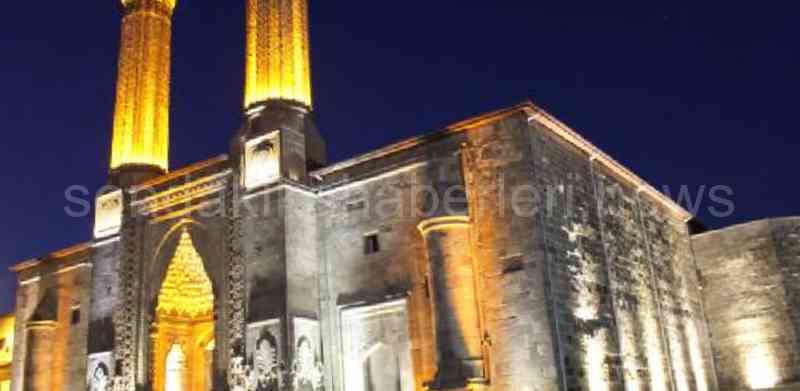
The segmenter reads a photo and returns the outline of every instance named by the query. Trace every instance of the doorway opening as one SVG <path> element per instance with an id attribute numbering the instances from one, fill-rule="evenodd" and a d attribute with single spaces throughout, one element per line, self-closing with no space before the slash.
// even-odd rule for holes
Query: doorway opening
<path id="1" fill-rule="evenodd" d="M 152 328 L 153 376 L 154 391 L 207 391 L 212 389 L 214 330 L 213 312 L 214 302 L 212 283 L 205 270 L 202 259 L 194 246 L 188 230 L 184 228 L 175 253 L 168 267 L 166 275 L 159 292 L 155 316 L 156 320 Z"/>

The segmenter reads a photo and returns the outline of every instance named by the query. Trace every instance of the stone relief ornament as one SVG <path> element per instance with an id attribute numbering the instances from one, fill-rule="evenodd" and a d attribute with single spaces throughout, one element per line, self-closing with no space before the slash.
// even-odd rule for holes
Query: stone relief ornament
<path id="1" fill-rule="evenodd" d="M 109 370 L 107 366 L 103 363 L 99 363 L 94 369 L 90 378 L 89 391 L 107 391 L 110 381 Z"/>
<path id="2" fill-rule="evenodd" d="M 269 329 L 280 323 L 268 322 L 250 330 L 258 333 L 250 345 L 251 359 L 247 360 L 241 355 L 236 355 L 231 362 L 229 372 L 229 383 L 231 390 L 252 391 L 277 391 L 286 389 L 288 374 L 285 366 L 279 358 L 278 347 L 278 340 Z"/>
<path id="3" fill-rule="evenodd" d="M 312 339 L 305 336 L 299 337 L 294 361 L 290 369 L 280 360 L 278 350 L 278 342 L 274 335 L 268 331 L 269 325 L 261 327 L 253 350 L 250 359 L 246 360 L 242 355 L 235 356 L 231 361 L 229 368 L 228 380 L 231 391 L 280 391 L 284 390 L 305 391 L 324 391 L 323 377 L 324 369 L 318 355 Z"/>
<path id="4" fill-rule="evenodd" d="M 112 380 L 107 387 L 107 391 L 127 391 L 125 378 L 121 376 L 115 376 Z"/>
<path id="5" fill-rule="evenodd" d="M 244 178 L 244 184 L 247 189 L 267 184 L 279 178 L 281 169 L 280 160 L 280 132 L 273 132 L 269 134 L 246 142 L 244 153 L 245 157 L 243 174 Z"/>
<path id="6" fill-rule="evenodd" d="M 296 391 L 315 391 L 323 389 L 323 381 L 324 371 L 323 366 L 316 354 L 316 350 L 311 341 L 308 337 L 303 336 L 299 338 L 296 352 L 296 356 L 292 367 L 293 389 Z"/>
<path id="7" fill-rule="evenodd" d="M 112 365 L 111 352 L 102 353 L 90 355 L 88 359 L 87 372 L 87 391 L 109 391 L 112 381 Z"/>
<path id="8" fill-rule="evenodd" d="M 247 365 L 244 362 L 244 358 L 240 356 L 236 357 L 232 357 L 229 365 L 228 374 L 228 384 L 231 391 L 250 391 L 256 389 L 251 382 L 249 374 L 251 372 Z"/>
<path id="9" fill-rule="evenodd" d="M 263 329 L 256 343 L 256 348 L 252 356 L 251 362 L 252 367 L 251 378 L 256 387 L 255 390 L 260 391 L 276 391 L 284 384 L 283 377 L 284 367 L 279 360 L 277 346 L 277 341 L 271 333 Z"/>
<path id="10" fill-rule="evenodd" d="M 237 191 L 237 179 L 229 183 L 226 190 L 225 203 L 225 215 L 228 220 L 226 234 L 228 265 L 226 276 L 228 292 L 227 302 L 226 302 L 228 317 L 227 322 L 228 354 L 231 364 L 235 357 L 239 357 L 244 354 L 238 350 L 244 349 L 246 324 L 245 317 L 245 295 L 246 285 L 245 281 L 246 269 L 244 260 L 242 240 L 243 232 L 242 225 L 234 195 Z"/>
<path id="11" fill-rule="evenodd" d="M 125 206 L 122 233 L 122 252 L 116 269 L 121 282 L 119 302 L 115 307 L 113 315 L 114 337 L 114 350 L 113 354 L 115 375 L 114 382 L 114 390 L 130 390 L 135 388 L 135 377 L 137 354 L 136 345 L 138 310 L 137 302 L 141 288 L 141 281 L 140 277 L 141 265 L 140 245 L 143 240 L 139 221 L 132 216 L 130 207 Z M 125 205 L 129 205 L 126 198 Z"/>

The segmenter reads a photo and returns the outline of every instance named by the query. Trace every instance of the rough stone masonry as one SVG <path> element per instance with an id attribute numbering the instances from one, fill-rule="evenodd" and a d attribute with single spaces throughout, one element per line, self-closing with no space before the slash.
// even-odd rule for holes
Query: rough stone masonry
<path id="1" fill-rule="evenodd" d="M 797 219 L 768 220 L 692 236 L 690 214 L 564 124 L 530 102 L 471 118 L 429 135 L 406 140 L 336 164 L 327 163 L 325 142 L 315 123 L 310 88 L 306 0 L 251 0 L 247 2 L 247 72 L 242 126 L 233 134 L 229 153 L 170 172 L 166 163 L 168 119 L 168 69 L 174 0 L 123 0 L 122 44 L 108 189 L 97 195 L 94 237 L 87 242 L 20 263 L 11 376 L 13 391 L 88 390 L 150 391 L 251 390 L 413 391 L 418 390 L 553 391 L 700 391 L 765 389 L 792 386 L 800 377 L 799 344 L 800 224 Z"/>

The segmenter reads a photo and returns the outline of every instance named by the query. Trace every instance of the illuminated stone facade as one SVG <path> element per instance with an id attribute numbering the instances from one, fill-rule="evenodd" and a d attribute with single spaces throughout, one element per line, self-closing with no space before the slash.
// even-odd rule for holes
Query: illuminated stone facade
<path id="1" fill-rule="evenodd" d="M 709 328 L 714 337 L 713 344 L 720 386 L 726 389 L 768 388 L 800 382 L 800 352 L 798 348 L 800 329 L 800 218 L 786 218 L 759 221 L 702 234 L 695 238 L 694 247 L 703 284 Z"/>
<path id="2" fill-rule="evenodd" d="M 411 139 L 332 165 L 326 162 L 325 144 L 313 121 L 308 73 L 307 2 L 300 0 L 250 0 L 247 4 L 247 73 L 243 127 L 234 135 L 229 153 L 166 174 L 166 127 L 170 16 L 174 3 L 154 0 L 125 0 L 118 100 L 112 148 L 122 160 L 112 160 L 110 182 L 122 186 L 97 197 L 94 236 L 90 242 L 21 263 L 14 268 L 19 277 L 12 368 L 12 390 L 196 391 L 201 390 L 395 391 L 450 390 L 521 391 L 711 391 L 791 383 L 797 370 L 794 326 L 794 270 L 773 267 L 762 251 L 741 264 L 723 257 L 724 233 L 709 233 L 692 243 L 688 213 L 555 118 L 529 102 L 457 123 L 429 136 Z M 745 300 L 725 284 L 716 259 L 744 269 L 738 287 L 766 288 L 742 327 L 728 333 L 746 342 L 730 342 L 721 331 L 740 324 L 724 304 Z M 796 230 L 789 224 L 772 226 L 777 259 L 796 259 Z M 155 169 L 119 180 L 118 170 L 142 165 Z M 757 270 L 769 279 L 762 287 L 754 276 Z M 770 381 L 750 382 L 748 372 Z M 757 312 L 777 302 L 776 312 Z"/>
<path id="3" fill-rule="evenodd" d="M 11 314 L 0 317 L 0 391 L 9 391 L 11 386 L 12 372 L 12 365 L 15 330 L 15 318 L 13 314 Z"/>

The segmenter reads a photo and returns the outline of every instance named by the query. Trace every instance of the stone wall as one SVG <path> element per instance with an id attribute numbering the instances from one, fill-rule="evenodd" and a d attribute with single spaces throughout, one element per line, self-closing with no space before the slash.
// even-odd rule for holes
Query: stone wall
<path id="1" fill-rule="evenodd" d="M 89 355 L 113 351 L 113 325 L 112 321 L 114 308 L 119 292 L 119 281 L 117 271 L 120 252 L 120 241 L 116 238 L 96 246 L 96 250 L 92 257 L 93 259 L 90 311 L 87 315 L 89 319 L 88 340 L 87 350 Z"/>
<path id="2" fill-rule="evenodd" d="M 56 383 L 75 384 L 86 377 L 86 361 L 65 358 L 114 351 L 127 379 L 147 387 L 151 378 L 149 333 L 163 277 L 183 229 L 188 229 L 215 292 L 216 388 L 225 388 L 229 359 L 247 348 L 243 363 L 253 362 L 253 351 L 265 341 L 274 345 L 283 372 L 304 366 L 305 381 L 318 381 L 322 371 L 326 390 L 360 389 L 413 373 L 413 382 L 401 382 L 402 390 L 449 387 L 466 380 L 472 387 L 501 391 L 608 391 L 612 390 L 713 391 L 717 389 L 693 256 L 686 223 L 609 167 L 519 109 L 405 143 L 312 173 L 313 185 L 281 180 L 241 192 L 235 166 L 223 158 L 170 174 L 130 193 L 121 237 L 96 244 L 84 253 L 94 267 L 80 275 L 70 262 L 40 263 L 23 272 L 18 307 L 18 319 L 31 319 L 48 293 L 86 312 L 77 327 L 56 329 L 64 349 L 55 351 Z M 61 323 L 70 313 L 59 303 L 52 318 Z M 798 249 L 788 242 L 778 250 L 789 255 Z M 779 231 L 788 238 L 797 233 L 789 225 Z M 297 362 L 301 347 L 306 357 L 311 363 Z M 24 338 L 15 347 L 25 358 Z"/>
<path id="3" fill-rule="evenodd" d="M 83 389 L 85 385 L 87 354 L 91 282 L 91 247 L 82 247 L 52 255 L 40 261 L 39 267 L 19 270 L 21 285 L 17 294 L 16 325 L 13 367 L 12 390 L 21 391 L 27 387 L 46 387 L 42 389 Z"/>
<path id="4" fill-rule="evenodd" d="M 798 268 L 800 264 L 800 218 L 765 220 L 696 235 L 692 240 L 704 288 L 703 293 L 721 389 L 758 389 L 797 382 L 800 378 L 797 307 L 798 288 Z"/>
<path id="5" fill-rule="evenodd" d="M 470 214 L 473 218 L 475 251 L 480 267 L 481 298 L 484 314 L 492 390 L 546 391 L 559 389 L 560 384 L 553 337 L 552 316 L 546 294 L 546 272 L 544 250 L 539 239 L 544 228 L 534 216 L 535 199 L 519 203 L 523 213 L 516 213 L 513 203 L 516 189 L 534 184 L 536 174 L 532 169 L 534 156 L 530 148 L 530 133 L 525 116 L 520 114 L 504 121 L 473 129 L 467 133 L 468 141 L 465 146 L 468 193 L 470 200 Z"/>
<path id="6" fill-rule="evenodd" d="M 432 332 L 431 306 L 425 271 L 426 254 L 423 238 L 416 227 L 425 217 L 422 212 L 426 204 L 420 192 L 422 185 L 448 183 L 457 184 L 461 182 L 459 169 L 447 172 L 440 180 L 438 167 L 454 163 L 454 159 L 441 156 L 439 161 L 433 159 L 430 165 L 407 170 L 356 185 L 324 190 L 318 206 L 319 231 L 322 248 L 322 270 L 320 277 L 323 318 L 323 337 L 333 389 L 342 390 L 344 364 L 336 358 L 342 357 L 340 309 L 368 303 L 376 304 L 408 296 L 408 321 L 414 367 L 415 389 L 421 389 L 424 382 L 432 381 L 435 375 L 435 355 Z M 368 254 L 365 250 L 365 242 L 370 235 L 376 235 L 380 250 Z"/>
<path id="7" fill-rule="evenodd" d="M 538 195 L 539 238 L 545 250 L 548 286 L 557 352 L 565 390 L 667 390 L 671 389 L 704 391 L 716 389 L 691 252 L 686 224 L 654 201 L 639 193 L 637 187 L 618 179 L 606 168 L 582 152 L 554 137 L 550 131 L 534 121 L 532 140 L 533 171 Z"/>

